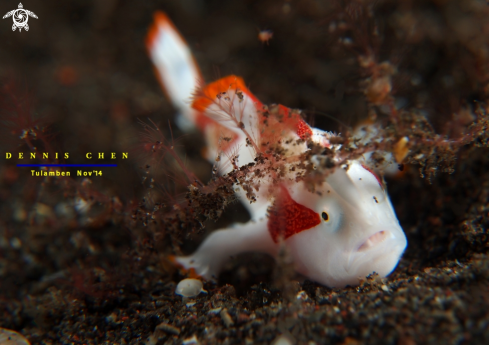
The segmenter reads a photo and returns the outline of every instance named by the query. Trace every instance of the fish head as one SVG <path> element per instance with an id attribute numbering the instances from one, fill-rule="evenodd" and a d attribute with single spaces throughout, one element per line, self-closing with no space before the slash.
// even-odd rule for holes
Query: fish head
<path id="1" fill-rule="evenodd" d="M 357 285 L 361 279 L 374 272 L 384 277 L 391 273 L 397 265 L 407 245 L 407 239 L 400 225 L 388 196 L 379 178 L 368 168 L 356 160 L 346 166 L 338 168 L 327 177 L 325 182 L 312 193 L 305 188 L 304 184 L 298 183 L 290 188 L 290 196 L 299 204 L 319 215 L 319 223 L 305 231 L 301 231 L 287 238 L 286 242 L 299 272 L 322 284 L 332 287 L 342 287 L 348 285 Z"/>

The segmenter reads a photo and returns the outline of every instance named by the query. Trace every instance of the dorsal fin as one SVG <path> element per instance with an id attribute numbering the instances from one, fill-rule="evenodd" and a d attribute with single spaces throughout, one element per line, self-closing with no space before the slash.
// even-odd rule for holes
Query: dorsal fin
<path id="1" fill-rule="evenodd" d="M 237 76 L 231 75 L 213 82 L 200 89 L 195 92 L 193 100 L 192 107 L 209 118 L 230 129 L 242 131 L 245 127 L 249 130 L 256 131 L 258 123 L 257 120 L 257 111 L 263 107 L 261 103 L 248 89 L 244 83 L 243 79 Z"/>
<path id="2" fill-rule="evenodd" d="M 246 87 L 242 78 L 232 75 L 220 79 L 211 83 L 200 89 L 194 95 L 194 99 L 192 105 L 193 109 L 202 114 L 209 120 L 214 123 L 206 127 L 205 132 L 212 133 L 213 136 L 207 136 L 210 146 L 229 155 L 229 149 L 232 149 L 235 155 L 239 156 L 240 164 L 246 164 L 252 161 L 258 149 L 257 143 L 260 137 L 259 128 L 259 109 L 263 107 L 261 103 Z M 226 143 L 221 139 L 225 137 Z"/>
<path id="3" fill-rule="evenodd" d="M 157 11 L 154 15 L 154 21 L 148 32 L 146 39 L 146 47 L 155 68 L 157 76 L 164 91 L 173 104 L 180 112 L 187 121 L 187 124 L 180 118 L 178 123 L 180 126 L 189 127 L 197 125 L 199 114 L 192 109 L 190 105 L 190 100 L 191 96 L 199 86 L 203 84 L 203 80 L 201 73 L 185 40 L 180 34 L 166 14 Z"/>
<path id="4" fill-rule="evenodd" d="M 260 102 L 249 90 L 244 83 L 243 78 L 233 75 L 229 75 L 213 82 L 200 89 L 195 93 L 192 105 L 193 108 L 199 111 L 205 112 L 211 104 L 219 101 L 218 96 L 229 91 L 238 90 L 248 97 L 251 101 L 255 103 L 259 106 L 261 106 Z M 238 98 L 239 102 L 245 100 Z"/>

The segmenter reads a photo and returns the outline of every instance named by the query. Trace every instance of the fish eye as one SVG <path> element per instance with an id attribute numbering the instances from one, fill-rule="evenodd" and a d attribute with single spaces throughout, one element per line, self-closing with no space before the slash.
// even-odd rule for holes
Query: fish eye
<path id="1" fill-rule="evenodd" d="M 321 215 L 324 221 L 328 221 L 329 220 L 329 216 L 328 213 L 324 212 L 323 211 Z"/>

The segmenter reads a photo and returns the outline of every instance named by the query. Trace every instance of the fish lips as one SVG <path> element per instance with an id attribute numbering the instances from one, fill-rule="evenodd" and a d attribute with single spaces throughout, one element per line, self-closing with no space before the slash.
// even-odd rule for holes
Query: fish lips
<path id="1" fill-rule="evenodd" d="M 388 275 L 397 265 L 401 256 L 407 245 L 407 240 L 402 230 L 394 229 L 396 230 L 380 230 L 373 233 L 354 247 L 349 254 L 349 258 L 345 270 L 350 273 L 354 270 L 358 270 L 360 275 L 364 273 L 369 274 L 375 271 L 382 276 Z"/>

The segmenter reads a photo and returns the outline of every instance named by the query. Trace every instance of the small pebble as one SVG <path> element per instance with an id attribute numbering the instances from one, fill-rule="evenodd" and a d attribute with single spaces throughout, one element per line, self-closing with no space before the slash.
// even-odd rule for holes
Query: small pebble
<path id="1" fill-rule="evenodd" d="M 21 240 L 16 237 L 12 237 L 14 238 L 11 238 L 10 243 L 12 248 L 17 250 L 21 248 L 22 244 Z"/>
<path id="2" fill-rule="evenodd" d="M 182 342 L 182 345 L 188 345 L 199 344 L 198 340 L 195 334 L 192 337 L 184 339 Z"/>
<path id="3" fill-rule="evenodd" d="M 294 344 L 292 340 L 288 337 L 284 335 L 281 335 L 276 338 L 275 339 L 272 343 L 272 345 L 292 345 Z"/>
<path id="4" fill-rule="evenodd" d="M 156 326 L 155 331 L 163 331 L 167 333 L 172 334 L 179 335 L 180 333 L 180 329 L 166 323 L 160 323 L 160 324 Z"/>
<path id="5" fill-rule="evenodd" d="M 234 324 L 233 320 L 232 319 L 227 310 L 228 309 L 223 309 L 222 311 L 221 309 L 220 315 L 224 323 L 228 328 Z"/>
<path id="6" fill-rule="evenodd" d="M 189 308 L 193 307 L 196 303 L 197 302 L 194 301 L 186 303 L 186 307 Z"/>
<path id="7" fill-rule="evenodd" d="M 19 333 L 8 329 L 2 328 L 0 328 L 0 345 L 30 345 L 29 341 L 22 335 Z"/>
<path id="8" fill-rule="evenodd" d="M 222 309 L 222 307 L 217 307 L 219 308 L 210 309 L 208 312 L 208 314 L 215 314 L 219 313 Z"/>
<path id="9" fill-rule="evenodd" d="M 194 297 L 200 294 L 200 292 L 206 292 L 203 288 L 203 284 L 201 280 L 191 278 L 187 278 L 179 282 L 176 288 L 175 293 L 176 294 L 185 297 Z"/>
<path id="10" fill-rule="evenodd" d="M 144 345 L 156 345 L 158 341 L 158 338 L 156 336 L 152 335 L 150 335 L 146 341 Z"/>
<path id="11" fill-rule="evenodd" d="M 302 290 L 297 293 L 296 298 L 299 300 L 308 300 L 308 296 L 306 292 Z"/>

